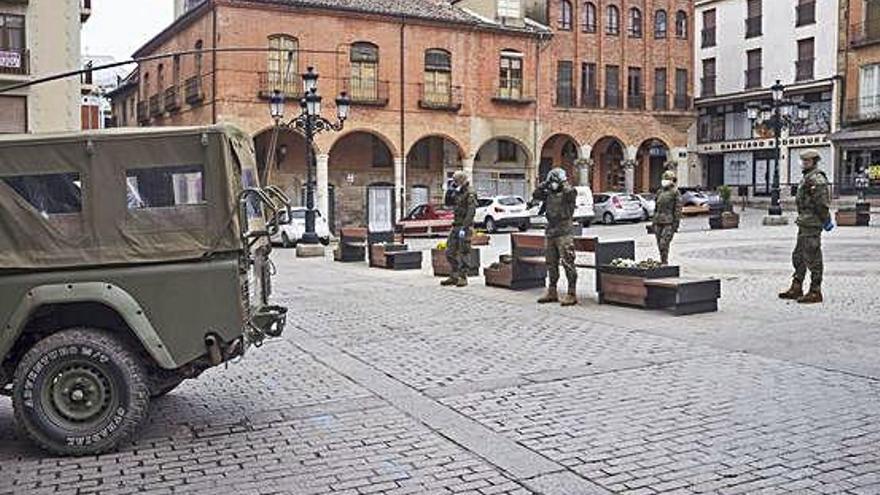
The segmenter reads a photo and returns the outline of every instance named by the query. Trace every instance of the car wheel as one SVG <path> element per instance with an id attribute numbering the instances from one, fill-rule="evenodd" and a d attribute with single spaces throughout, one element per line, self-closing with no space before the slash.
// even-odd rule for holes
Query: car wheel
<path id="1" fill-rule="evenodd" d="M 582 224 L 583 228 L 589 228 L 591 225 L 591 221 L 590 221 L 586 220 L 588 221 L 583 221 Z"/>
<path id="2" fill-rule="evenodd" d="M 525 222 L 527 223 L 523 223 L 518 226 L 518 230 L 521 232 L 525 232 L 525 231 L 529 230 L 530 226 L 529 222 Z"/>
<path id="3" fill-rule="evenodd" d="M 144 420 L 147 414 L 150 397 L 147 375 L 139 356 L 120 339 L 105 331 L 79 328 L 60 331 L 41 340 L 27 352 L 15 371 L 12 394 L 15 417 L 19 427 L 42 448 L 56 455 L 74 456 L 93 455 L 109 451 L 131 436 Z"/>
<path id="4" fill-rule="evenodd" d="M 498 232 L 497 231 L 497 226 L 495 220 L 491 217 L 487 217 L 485 220 L 485 225 L 487 232 L 492 233 Z"/>
<path id="5" fill-rule="evenodd" d="M 295 243 L 293 243 L 286 232 L 282 232 L 282 246 L 285 248 L 291 248 L 295 246 Z"/>
<path id="6" fill-rule="evenodd" d="M 320 243 L 325 246 L 328 246 L 330 242 L 330 238 L 328 237 L 322 237 L 324 238 L 320 238 Z"/>
<path id="7" fill-rule="evenodd" d="M 609 224 L 609 225 L 614 223 L 614 217 L 612 213 L 610 212 L 606 212 L 603 216 L 603 223 L 605 224 Z"/>

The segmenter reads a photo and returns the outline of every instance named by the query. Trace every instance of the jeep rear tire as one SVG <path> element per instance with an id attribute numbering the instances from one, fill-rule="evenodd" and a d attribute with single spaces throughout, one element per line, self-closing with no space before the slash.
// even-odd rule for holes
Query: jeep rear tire
<path id="1" fill-rule="evenodd" d="M 112 450 L 134 433 L 147 415 L 150 394 L 145 369 L 135 353 L 119 338 L 103 330 L 78 328 L 61 331 L 43 339 L 27 352 L 16 369 L 13 385 L 13 404 L 17 423 L 41 448 L 59 455 L 94 455 Z"/>

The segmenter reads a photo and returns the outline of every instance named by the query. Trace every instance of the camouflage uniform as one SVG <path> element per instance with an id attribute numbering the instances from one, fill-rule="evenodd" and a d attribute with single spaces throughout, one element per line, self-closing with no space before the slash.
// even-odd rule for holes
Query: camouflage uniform
<path id="1" fill-rule="evenodd" d="M 677 188 L 675 186 L 662 189 L 657 193 L 655 214 L 653 220 L 653 227 L 656 238 L 662 265 L 668 264 L 669 251 L 671 243 L 680 223 L 682 207 L 681 196 Z"/>
<path id="2" fill-rule="evenodd" d="M 544 208 L 547 221 L 545 247 L 545 253 L 546 263 L 549 275 L 548 295 L 542 298 L 541 302 L 550 302 L 556 299 L 556 287 L 560 278 L 559 265 L 562 264 L 568 283 L 568 298 L 562 303 L 573 304 L 576 300 L 577 271 L 575 264 L 575 254 L 571 228 L 576 205 L 577 191 L 565 182 L 556 192 L 544 185 L 536 190 L 533 195 L 534 200 L 544 202 Z"/>
<path id="3" fill-rule="evenodd" d="M 453 226 L 447 239 L 446 257 L 451 268 L 450 280 L 466 281 L 469 272 L 472 267 L 469 266 L 474 217 L 477 204 L 476 194 L 471 191 L 469 186 L 465 184 L 460 191 L 454 193 L 451 199 L 454 212 Z M 461 229 L 465 229 L 465 237 L 459 237 Z"/>
<path id="4" fill-rule="evenodd" d="M 823 259 L 821 247 L 821 235 L 825 224 L 830 221 L 828 180 L 825 173 L 815 168 L 805 174 L 798 188 L 796 199 L 798 214 L 796 222 L 798 226 L 797 244 L 792 254 L 792 263 L 795 271 L 793 277 L 794 282 L 802 285 L 808 269 L 811 275 L 810 292 L 820 292 L 823 276 Z"/>

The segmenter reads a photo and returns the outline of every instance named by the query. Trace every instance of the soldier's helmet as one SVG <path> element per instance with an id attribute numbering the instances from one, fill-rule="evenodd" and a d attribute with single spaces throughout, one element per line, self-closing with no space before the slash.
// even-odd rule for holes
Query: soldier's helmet
<path id="1" fill-rule="evenodd" d="M 459 170 L 454 173 L 452 179 L 457 183 L 463 185 L 469 183 L 469 178 L 466 172 Z"/>
<path id="2" fill-rule="evenodd" d="M 677 182 L 677 177 L 674 171 L 670 170 L 668 170 L 664 172 L 662 176 L 662 180 L 669 180 Z"/>
<path id="3" fill-rule="evenodd" d="M 548 172 L 547 179 L 549 182 L 553 182 L 564 183 L 567 179 L 567 175 L 564 169 L 557 167 Z"/>
<path id="4" fill-rule="evenodd" d="M 820 155 L 818 151 L 814 149 L 807 149 L 800 153 L 801 160 L 806 160 L 808 159 L 816 161 L 820 160 Z"/>

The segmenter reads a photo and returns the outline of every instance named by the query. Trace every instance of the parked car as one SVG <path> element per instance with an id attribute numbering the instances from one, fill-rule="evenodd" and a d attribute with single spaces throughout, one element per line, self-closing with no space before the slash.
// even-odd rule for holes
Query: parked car
<path id="1" fill-rule="evenodd" d="M 429 204 L 421 204 L 412 207 L 409 212 L 400 222 L 412 221 L 435 220 L 450 220 L 454 218 L 454 212 L 450 209 L 440 207 Z"/>
<path id="2" fill-rule="evenodd" d="M 642 206 L 643 211 L 643 215 L 642 220 L 647 220 L 653 217 L 656 209 L 656 195 L 652 193 L 642 193 L 634 195 L 640 202 Z"/>
<path id="3" fill-rule="evenodd" d="M 409 235 L 424 235 L 428 236 L 435 235 L 446 235 L 451 228 L 454 218 L 454 213 L 452 210 L 439 207 L 429 204 L 420 204 L 411 208 L 409 212 L 397 225 L 397 231 Z"/>
<path id="4" fill-rule="evenodd" d="M 286 248 L 290 248 L 295 247 L 302 237 L 305 232 L 306 207 L 292 207 L 287 210 L 281 210 L 278 214 L 278 222 L 280 226 L 278 230 L 271 238 L 273 245 L 279 245 Z M 321 215 L 320 211 L 315 210 L 315 231 L 319 238 L 321 243 L 325 245 L 329 244 L 331 234 L 326 219 Z"/>
<path id="5" fill-rule="evenodd" d="M 617 192 L 596 193 L 593 197 L 595 217 L 602 220 L 604 224 L 612 224 L 621 221 L 638 221 L 642 219 L 644 212 L 641 201 L 634 195 Z"/>
<path id="6" fill-rule="evenodd" d="M 496 232 L 499 227 L 515 227 L 522 231 L 528 230 L 530 223 L 530 218 L 525 200 L 518 196 L 495 196 L 497 197 L 479 199 L 474 219 L 474 223 L 485 227 L 488 232 Z"/>
<path id="7" fill-rule="evenodd" d="M 574 220 L 585 227 L 589 227 L 593 221 L 595 217 L 593 206 L 593 197 L 591 189 L 587 186 L 578 186 L 574 188 L 578 193 L 574 215 Z M 547 223 L 546 217 L 540 213 L 542 205 L 540 201 L 528 210 L 531 225 L 537 227 L 545 227 Z"/>

